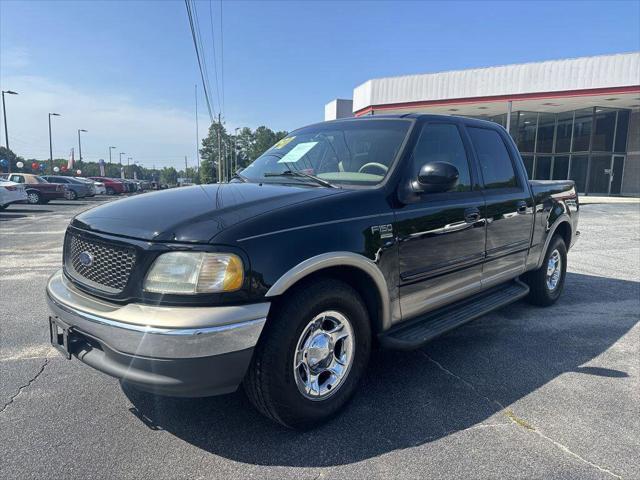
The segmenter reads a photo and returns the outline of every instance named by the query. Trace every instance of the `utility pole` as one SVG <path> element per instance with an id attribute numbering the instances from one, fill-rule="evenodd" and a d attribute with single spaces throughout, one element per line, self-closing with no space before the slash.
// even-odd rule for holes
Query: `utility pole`
<path id="1" fill-rule="evenodd" d="M 53 170 L 52 139 L 51 118 L 51 116 L 60 116 L 60 114 L 56 113 L 49 113 L 48 116 L 49 133 L 50 153 L 50 174 L 53 175 Z"/>
<path id="2" fill-rule="evenodd" d="M 195 84 L 195 105 L 196 127 L 196 151 L 197 167 L 199 173 L 200 165 L 199 142 L 199 134 L 198 111 L 198 103 L 197 84 Z"/>
<path id="3" fill-rule="evenodd" d="M 222 168 L 221 145 L 221 125 L 222 127 L 220 112 L 218 115 L 218 128 L 217 132 L 218 148 L 218 183 L 221 183 L 222 179 Z"/>
<path id="4" fill-rule="evenodd" d="M 3 119 L 4 119 L 5 141 L 6 146 L 7 150 L 10 150 L 9 143 L 8 132 L 6 112 L 5 99 L 5 94 L 17 95 L 19 93 L 9 90 L 5 91 L 2 91 L 1 95 L 2 97 Z M 9 159 L 8 173 L 11 173 L 11 162 Z"/>
<path id="5" fill-rule="evenodd" d="M 132 157 L 128 157 L 127 160 L 127 171 L 129 175 L 131 174 L 130 167 L 130 162 L 132 159 Z M 126 178 L 126 175 L 125 176 Z"/>
<path id="6" fill-rule="evenodd" d="M 234 170 L 234 174 L 238 169 L 237 152 L 237 140 L 239 127 L 236 127 L 235 129 L 234 146 L 234 160 L 235 166 L 233 172 Z"/>
<path id="7" fill-rule="evenodd" d="M 187 157 L 185 154 L 185 178 L 187 178 L 187 167 L 188 169 L 187 162 Z"/>
<path id="8" fill-rule="evenodd" d="M 112 161 L 112 157 L 111 153 L 112 149 L 116 149 L 118 147 L 114 146 L 110 146 L 109 149 L 109 162 L 111 165 Z"/>

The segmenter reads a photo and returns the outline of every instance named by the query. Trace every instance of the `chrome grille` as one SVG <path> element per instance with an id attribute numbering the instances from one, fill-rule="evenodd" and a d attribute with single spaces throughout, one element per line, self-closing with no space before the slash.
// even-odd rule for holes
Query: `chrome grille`
<path id="1" fill-rule="evenodd" d="M 119 293 L 125 288 L 136 261 L 135 249 L 96 242 L 71 234 L 67 234 L 67 239 L 65 247 L 65 263 L 68 273 L 79 282 L 110 293 Z M 87 255 L 92 259 L 89 265 L 83 264 L 80 259 L 83 252 L 86 261 Z"/>

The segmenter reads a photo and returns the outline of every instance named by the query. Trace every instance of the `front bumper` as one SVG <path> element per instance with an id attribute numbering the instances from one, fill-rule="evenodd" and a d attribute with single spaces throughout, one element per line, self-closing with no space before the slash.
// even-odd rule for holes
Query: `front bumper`
<path id="1" fill-rule="evenodd" d="M 95 298 L 75 288 L 60 270 L 50 278 L 47 287 L 47 300 L 52 314 L 70 326 L 69 352 L 81 361 L 140 389 L 166 395 L 181 396 L 204 396 L 233 392 L 242 380 L 265 322 L 270 304 L 264 303 L 236 306 L 206 307 L 168 307 L 137 304 L 118 305 Z"/>

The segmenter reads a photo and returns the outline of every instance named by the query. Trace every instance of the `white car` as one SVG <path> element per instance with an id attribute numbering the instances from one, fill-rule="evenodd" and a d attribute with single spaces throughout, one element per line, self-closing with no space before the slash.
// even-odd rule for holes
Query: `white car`
<path id="1" fill-rule="evenodd" d="M 3 210 L 11 204 L 16 203 L 26 203 L 28 198 L 24 185 L 19 183 L 0 178 L 0 210 Z"/>
<path id="2" fill-rule="evenodd" d="M 105 195 L 106 193 L 106 188 L 104 184 L 104 183 L 96 181 L 93 180 L 85 177 L 73 177 L 79 180 L 84 181 L 93 185 L 95 190 L 95 195 Z"/>

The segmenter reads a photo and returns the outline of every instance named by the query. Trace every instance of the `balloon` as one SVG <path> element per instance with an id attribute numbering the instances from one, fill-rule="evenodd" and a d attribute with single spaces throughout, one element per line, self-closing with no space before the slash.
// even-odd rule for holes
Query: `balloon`
<path id="1" fill-rule="evenodd" d="M 46 165 L 43 163 L 42 162 L 39 166 L 39 168 L 42 172 L 43 171 L 46 169 Z"/>
<path id="2" fill-rule="evenodd" d="M 22 162 L 17 162 L 16 164 L 17 168 L 21 168 L 20 169 L 24 167 L 24 163 Z"/>
<path id="3" fill-rule="evenodd" d="M 82 173 L 82 172 L 79 168 L 76 172 L 77 175 L 81 175 Z"/>
<path id="4" fill-rule="evenodd" d="M 8 165 L 8 163 L 6 159 L 0 159 L 0 166 L 4 166 L 3 167 Z"/>
<path id="5" fill-rule="evenodd" d="M 58 166 L 55 166 L 53 169 L 54 172 L 57 173 L 61 170 L 60 169 Z"/>
<path id="6" fill-rule="evenodd" d="M 60 167 L 61 171 L 63 172 L 67 171 L 67 167 L 64 165 Z"/>
<path id="7" fill-rule="evenodd" d="M 34 162 L 31 164 L 31 168 L 34 170 L 38 170 L 39 166 L 37 162 Z"/>

